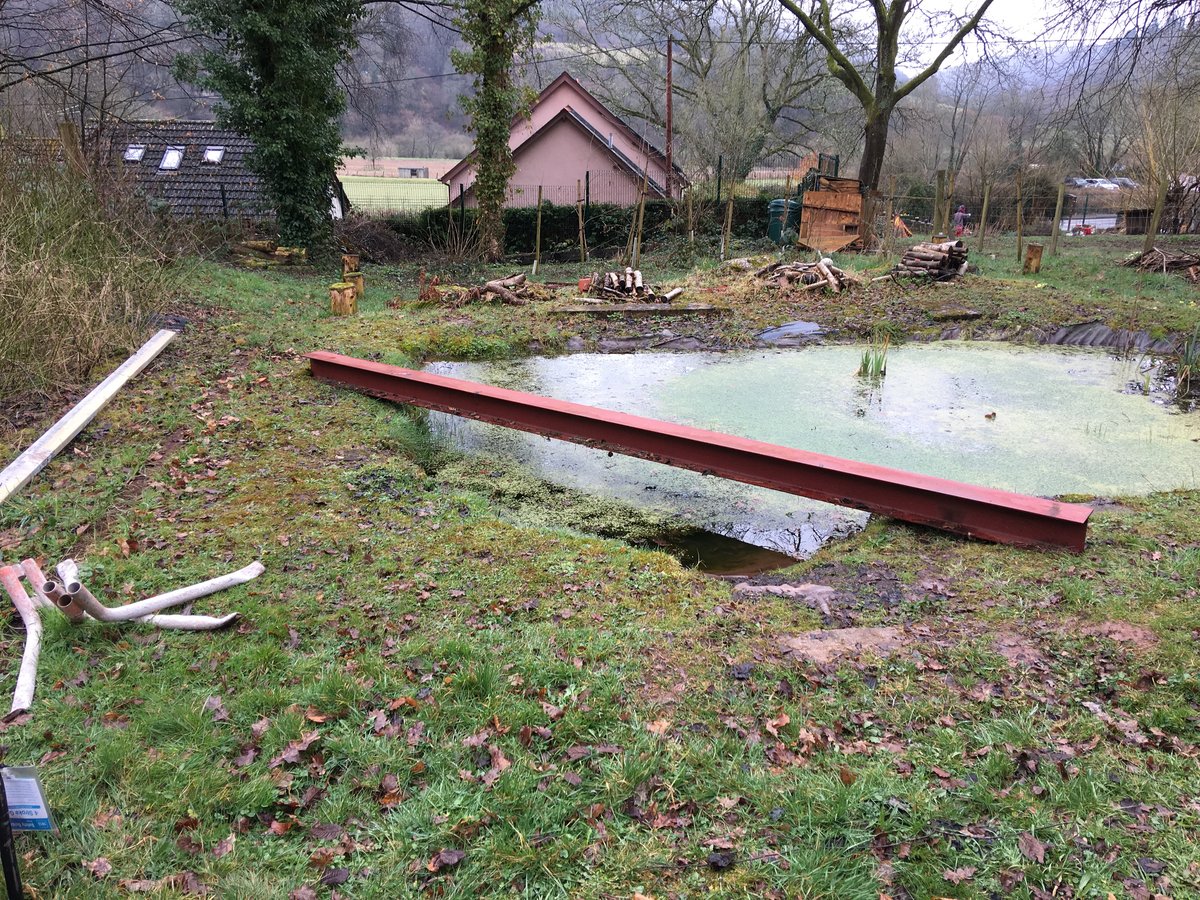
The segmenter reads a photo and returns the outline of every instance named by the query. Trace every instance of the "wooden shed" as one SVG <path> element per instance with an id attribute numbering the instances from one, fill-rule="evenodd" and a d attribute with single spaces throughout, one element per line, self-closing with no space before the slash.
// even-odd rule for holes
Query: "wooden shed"
<path id="1" fill-rule="evenodd" d="M 850 248 L 861 240 L 863 196 L 859 180 L 825 175 L 816 175 L 801 197 L 802 205 L 797 239 L 799 244 L 826 254 Z"/>

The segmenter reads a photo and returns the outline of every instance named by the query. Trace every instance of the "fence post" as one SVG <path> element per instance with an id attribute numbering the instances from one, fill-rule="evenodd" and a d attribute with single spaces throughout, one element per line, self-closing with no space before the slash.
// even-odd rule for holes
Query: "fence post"
<path id="1" fill-rule="evenodd" d="M 1016 215 L 1017 261 L 1022 263 L 1023 251 L 1023 208 L 1022 185 L 1022 171 L 1018 168 L 1016 179 Z"/>
<path id="2" fill-rule="evenodd" d="M 585 182 L 584 217 L 585 223 L 590 220 L 590 169 L 585 172 Z"/>
<path id="3" fill-rule="evenodd" d="M 587 259 L 587 254 L 585 230 L 585 222 L 583 208 L 582 180 L 577 179 L 577 203 L 578 235 L 580 250 L 581 263 L 586 263 Z"/>
<path id="4" fill-rule="evenodd" d="M 721 200 L 722 175 L 723 163 L 723 155 L 719 155 L 718 159 L 716 189 L 716 202 L 719 208 Z"/>
<path id="5" fill-rule="evenodd" d="M 933 226 L 934 234 L 945 233 L 945 208 L 946 172 L 943 168 L 936 171 L 936 191 Z"/>
<path id="6" fill-rule="evenodd" d="M 981 253 L 984 246 L 984 242 L 988 218 L 991 184 L 985 184 L 981 214 L 979 225 L 979 234 L 978 249 Z"/>
<path id="7" fill-rule="evenodd" d="M 465 235 L 465 190 L 464 185 L 460 183 L 459 205 L 460 207 L 460 233 Z"/>
<path id="8" fill-rule="evenodd" d="M 1055 211 L 1052 223 L 1052 229 L 1050 247 L 1050 255 L 1055 256 L 1057 252 L 1057 247 L 1060 230 L 1060 224 L 1065 192 L 1065 185 L 1060 183 L 1058 189 Z"/>
<path id="9" fill-rule="evenodd" d="M 535 236 L 535 256 L 532 271 L 532 276 L 536 277 L 540 261 L 541 232 L 542 226 L 542 212 L 543 186 L 539 184 L 538 188 L 536 221 Z"/>

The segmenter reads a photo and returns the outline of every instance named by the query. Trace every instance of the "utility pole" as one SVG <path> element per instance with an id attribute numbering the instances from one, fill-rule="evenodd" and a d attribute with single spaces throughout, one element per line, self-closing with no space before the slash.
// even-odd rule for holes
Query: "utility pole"
<path id="1" fill-rule="evenodd" d="M 672 110 L 673 44 L 673 36 L 668 35 L 666 58 L 666 119 L 665 128 L 666 183 L 668 199 L 673 200 L 673 114 Z"/>

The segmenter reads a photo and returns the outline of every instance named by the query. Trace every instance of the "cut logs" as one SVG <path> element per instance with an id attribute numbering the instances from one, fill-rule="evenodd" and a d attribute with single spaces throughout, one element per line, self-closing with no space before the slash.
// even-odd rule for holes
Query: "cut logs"
<path id="1" fill-rule="evenodd" d="M 962 241 L 948 241 L 940 243 L 919 243 L 906 250 L 894 269 L 896 274 L 927 278 L 940 281 L 954 278 L 966 273 L 968 251 Z"/>
<path id="2" fill-rule="evenodd" d="M 756 271 L 754 276 L 772 282 L 784 289 L 797 289 L 801 291 L 827 289 L 837 293 L 862 283 L 858 277 L 834 265 L 831 259 L 826 257 L 814 262 L 794 262 L 790 263 L 774 262 Z"/>
<path id="3" fill-rule="evenodd" d="M 267 268 L 279 266 L 303 265 L 307 263 L 307 251 L 303 248 L 279 246 L 274 240 L 246 240 L 234 246 L 232 252 L 233 259 L 237 264 L 251 268 Z"/>
<path id="4" fill-rule="evenodd" d="M 353 315 L 357 313 L 357 291 L 354 282 L 345 281 L 331 284 L 329 290 L 331 313 L 336 316 Z"/>
<path id="5" fill-rule="evenodd" d="M 526 305 L 532 300 L 545 298 L 552 295 L 544 285 L 529 282 L 526 274 L 520 273 L 486 282 L 482 286 L 468 287 L 453 285 L 439 285 L 436 275 L 426 283 L 423 270 L 420 276 L 420 299 L 425 302 L 436 302 L 456 307 L 469 303 L 497 299 L 509 305 Z M 389 303 L 389 307 L 400 305 Z"/>
<path id="6" fill-rule="evenodd" d="M 660 294 L 645 280 L 642 271 L 627 266 L 624 270 L 618 270 L 605 273 L 594 273 L 580 281 L 581 288 L 586 280 L 589 285 L 584 294 L 592 298 L 626 301 L 636 298 L 642 302 L 669 302 L 682 294 L 682 289 L 677 288 L 664 294 Z"/>

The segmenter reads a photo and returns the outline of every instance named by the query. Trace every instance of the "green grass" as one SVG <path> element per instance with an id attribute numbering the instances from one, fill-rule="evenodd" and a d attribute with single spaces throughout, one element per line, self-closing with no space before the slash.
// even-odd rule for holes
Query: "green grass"
<path id="1" fill-rule="evenodd" d="M 373 176 L 344 176 L 339 177 L 352 206 L 372 212 L 399 211 L 411 212 L 445 205 L 448 201 L 448 187 L 436 179 L 397 178 Z"/>
<path id="2" fill-rule="evenodd" d="M 305 885 L 354 897 L 579 896 L 842 897 L 1131 896 L 1140 888 L 1177 897 L 1200 895 L 1196 754 L 1200 725 L 1194 610 L 1200 586 L 1200 492 L 1178 492 L 1101 506 L 1083 554 L 1029 552 L 972 542 L 883 520 L 784 573 L 794 580 L 838 583 L 854 624 L 905 627 L 910 643 L 889 660 L 867 654 L 824 668 L 781 654 L 778 637 L 822 626 L 815 612 L 778 597 L 743 599 L 664 555 L 580 532 L 620 512 L 562 499 L 513 471 L 496 478 L 430 442 L 418 415 L 312 381 L 300 354 L 320 347 L 410 364 L 441 355 L 501 357 L 634 330 L 624 322 L 560 319 L 545 304 L 387 307 L 388 299 L 415 297 L 417 267 L 367 268 L 369 295 L 354 320 L 329 317 L 325 274 L 248 273 L 207 263 L 193 269 L 186 299 L 194 323 L 168 355 L 119 395 L 74 446 L 0 511 L 4 560 L 77 554 L 92 591 L 114 601 L 158 592 L 262 559 L 268 572 L 253 583 L 197 602 L 196 612 L 242 611 L 241 626 L 216 634 L 158 633 L 144 627 L 48 622 L 33 719 L 5 728 L 5 763 L 38 762 L 63 834 L 17 838 L 27 883 L 42 897 L 121 897 L 146 880 L 175 897 L 201 882 L 217 897 L 283 898 Z M 1121 302 L 1098 291 L 1102 257 L 1070 248 L 1055 292 L 1016 274 L 1015 260 L 957 288 L 880 288 L 831 299 L 781 297 L 707 261 L 693 274 L 662 255 L 643 269 L 732 309 L 722 321 L 686 323 L 727 346 L 745 345 L 757 327 L 810 317 L 846 333 L 919 333 L 949 293 L 1002 328 L 1018 302 L 1039 322 L 1121 314 Z M 1186 292 L 1141 281 L 1143 327 L 1180 328 L 1194 319 Z M 469 284 L 486 270 L 427 260 L 426 269 Z M 1010 665 L 996 636 L 1017 634 L 1035 662 Z M 12 625 L 2 635 L 9 689 L 21 647 Z M 1108 621 L 1145 629 L 1134 644 L 1094 628 Z M 895 606 L 871 601 L 880 579 L 898 585 Z M 573 281 L 579 266 L 547 266 L 546 280 Z M 4 436 L 8 457 L 39 429 Z M 272 765 L 291 743 L 316 735 L 305 749 Z M 102 857 L 112 870 L 99 878 L 83 866 Z M 520 497 L 533 512 L 510 514 Z"/>

